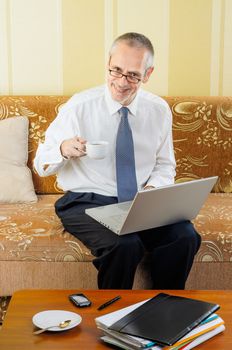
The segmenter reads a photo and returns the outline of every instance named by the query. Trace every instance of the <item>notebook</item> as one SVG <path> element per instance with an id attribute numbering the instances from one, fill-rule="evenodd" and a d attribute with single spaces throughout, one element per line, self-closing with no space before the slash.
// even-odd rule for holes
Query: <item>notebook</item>
<path id="1" fill-rule="evenodd" d="M 85 213 L 120 236 L 121 235 L 175 223 L 187 220 L 192 220 L 197 216 L 209 193 L 219 177 L 215 176 L 166 186 L 153 189 L 138 191 L 133 201 L 114 204 L 85 210 Z"/>
<path id="2" fill-rule="evenodd" d="M 156 296 L 144 303 L 133 311 L 112 324 L 109 328 L 111 330 L 156 342 L 163 345 L 172 345 L 198 325 L 210 315 L 219 309 L 219 305 L 199 300 L 172 295 L 164 293 L 160 293 Z"/>

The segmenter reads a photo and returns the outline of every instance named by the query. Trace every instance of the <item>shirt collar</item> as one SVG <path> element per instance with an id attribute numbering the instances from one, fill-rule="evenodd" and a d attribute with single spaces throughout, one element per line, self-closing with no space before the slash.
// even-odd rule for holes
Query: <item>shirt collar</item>
<path id="1" fill-rule="evenodd" d="M 105 98 L 106 102 L 110 115 L 115 115 L 113 114 L 117 113 L 122 106 L 120 103 L 112 99 L 111 94 L 107 85 L 105 87 Z M 132 115 L 136 116 L 138 101 L 138 100 L 139 90 L 133 100 L 127 107 Z"/>

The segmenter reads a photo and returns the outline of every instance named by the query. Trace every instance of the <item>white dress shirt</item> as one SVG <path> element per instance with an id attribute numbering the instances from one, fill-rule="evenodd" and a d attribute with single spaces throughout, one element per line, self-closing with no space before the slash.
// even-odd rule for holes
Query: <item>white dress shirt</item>
<path id="1" fill-rule="evenodd" d="M 46 132 L 45 141 L 39 145 L 34 162 L 34 167 L 40 176 L 46 176 L 57 173 L 58 186 L 65 191 L 82 192 L 93 192 L 108 196 L 117 196 L 116 172 L 115 157 L 116 136 L 120 118 L 118 110 L 122 107 L 120 103 L 112 99 L 108 87 L 104 85 L 74 95 L 61 109 L 55 120 L 51 123 Z M 157 187 L 174 183 L 175 163 L 172 136 L 172 116 L 168 105 L 162 98 L 140 89 L 131 104 L 127 106 L 129 110 L 128 118 L 133 135 L 137 183 L 139 190 L 146 185 Z M 109 149 L 106 158 L 98 160 L 91 159 L 87 156 L 66 160 L 61 156 L 60 147 L 62 141 L 77 136 L 81 137 L 88 141 L 109 141 Z"/>

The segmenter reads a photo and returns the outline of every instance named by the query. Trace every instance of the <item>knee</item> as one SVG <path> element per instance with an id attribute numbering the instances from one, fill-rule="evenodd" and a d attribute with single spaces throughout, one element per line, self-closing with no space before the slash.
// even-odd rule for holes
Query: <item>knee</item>
<path id="1" fill-rule="evenodd" d="M 141 240 L 139 236 L 135 233 L 131 234 L 125 235 L 124 236 L 120 236 L 117 244 L 117 248 L 123 251 L 128 254 L 128 253 L 140 255 L 143 255 L 145 249 Z"/>
<path id="2" fill-rule="evenodd" d="M 182 244 L 185 243 L 185 246 L 194 247 L 196 252 L 197 252 L 200 246 L 201 242 L 201 237 L 195 229 L 193 225 L 190 221 L 185 221 L 185 222 L 178 223 L 176 228 L 178 232 L 179 238 L 181 240 Z"/>

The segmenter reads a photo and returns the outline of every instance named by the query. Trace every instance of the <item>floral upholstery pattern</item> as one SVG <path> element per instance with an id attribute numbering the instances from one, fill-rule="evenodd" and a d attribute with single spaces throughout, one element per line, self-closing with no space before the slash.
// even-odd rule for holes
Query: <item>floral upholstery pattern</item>
<path id="1" fill-rule="evenodd" d="M 196 257 L 196 261 L 201 262 L 232 262 L 232 195 L 228 193 L 211 193 L 208 198 L 195 220 L 193 221 L 197 231 L 201 234 L 202 242 L 200 249 Z"/>
<path id="2" fill-rule="evenodd" d="M 214 192 L 219 192 L 232 193 L 232 159 L 231 155 L 232 151 L 232 98 L 227 97 L 177 98 L 168 97 L 167 102 L 169 103 L 173 113 L 173 134 L 175 153 L 177 164 L 177 173 L 176 180 L 177 182 L 215 175 L 219 175 L 219 180 L 214 188 Z"/>
<path id="3" fill-rule="evenodd" d="M 76 240 L 73 236 L 64 230 L 59 218 L 55 215 L 54 203 L 61 195 L 38 195 L 38 203 L 13 204 L 14 210 L 12 210 L 12 204 L 2 204 L 0 218 L 0 255 L 1 260 L 46 261 L 92 261 L 92 258 L 90 253 L 81 242 Z"/>

